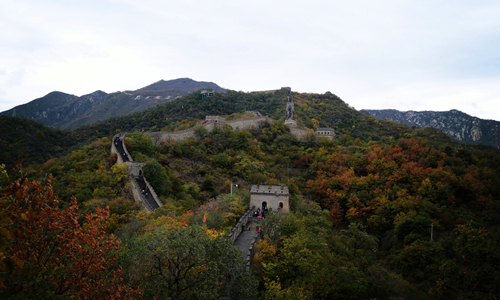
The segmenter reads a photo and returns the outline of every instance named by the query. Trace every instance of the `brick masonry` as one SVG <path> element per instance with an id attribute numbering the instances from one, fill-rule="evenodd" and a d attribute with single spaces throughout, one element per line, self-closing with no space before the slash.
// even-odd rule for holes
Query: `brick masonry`
<path id="1" fill-rule="evenodd" d="M 262 209 L 265 204 L 269 210 L 275 211 L 279 210 L 285 213 L 289 211 L 289 193 L 288 186 L 272 185 L 253 185 L 251 189 L 250 207 L 254 206 Z"/>

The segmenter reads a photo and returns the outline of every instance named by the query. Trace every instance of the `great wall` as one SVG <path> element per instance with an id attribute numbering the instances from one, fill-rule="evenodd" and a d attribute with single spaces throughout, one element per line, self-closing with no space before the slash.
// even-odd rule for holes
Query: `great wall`
<path id="1" fill-rule="evenodd" d="M 155 145 L 174 140 L 177 141 L 182 141 L 188 138 L 195 138 L 195 130 L 200 127 L 205 127 L 210 132 L 217 128 L 221 128 L 227 125 L 231 127 L 235 130 L 249 129 L 253 127 L 259 127 L 264 122 L 272 123 L 274 121 L 270 118 L 262 115 L 258 112 L 246 112 L 248 113 L 252 113 L 256 116 L 232 120 L 227 120 L 221 116 L 207 116 L 204 122 L 188 129 L 170 132 L 165 131 L 151 132 L 144 132 L 144 134 L 151 137 Z M 287 91 L 286 118 L 285 123 L 289 126 L 291 134 L 300 139 L 308 132 L 303 129 L 299 129 L 295 120 L 293 120 L 294 106 L 293 98 L 291 92 L 291 88 L 286 87 L 281 89 Z M 335 136 L 335 131 L 331 128 L 316 128 L 315 133 L 316 137 L 324 137 L 332 140 Z M 271 93 L 277 90 L 270 90 L 268 91 L 251 92 L 254 93 Z"/>
<path id="2" fill-rule="evenodd" d="M 162 206 L 161 202 L 153 188 L 146 179 L 143 174 L 142 169 L 145 163 L 134 162 L 124 143 L 125 132 L 114 136 L 111 149 L 111 152 L 117 154 L 117 164 L 126 163 L 129 171 L 129 176 L 130 188 L 135 200 L 143 206 L 146 211 L 155 211 Z M 246 211 L 229 234 L 227 238 L 232 241 L 235 246 L 241 250 L 243 258 L 246 260 L 246 270 L 252 272 L 253 258 L 256 252 L 256 245 L 261 235 L 251 229 L 256 228 L 262 219 L 253 217 L 256 207 L 251 205 L 250 209 Z M 281 196 L 279 201 L 285 201 L 287 209 L 288 207 L 288 190 L 286 190 L 286 200 Z M 268 201 L 272 207 L 273 199 L 263 199 Z M 261 190 L 266 188 L 268 186 L 262 186 Z M 267 195 L 272 196 L 270 190 Z M 280 211 L 278 205 L 276 210 Z M 262 200 L 260 197 L 258 200 Z"/>
<path id="3" fill-rule="evenodd" d="M 233 244 L 240 249 L 247 263 L 247 270 L 252 272 L 253 260 L 256 249 L 255 244 L 262 235 L 251 229 L 257 227 L 263 219 L 254 217 L 256 208 L 267 208 L 271 211 L 282 212 L 289 212 L 289 194 L 288 187 L 261 185 L 253 185 L 251 191 L 250 209 L 241 217 L 232 231 L 228 235 L 228 239 L 232 240 Z M 135 200 L 139 203 L 148 211 L 154 211 L 161 207 L 162 203 L 152 187 L 144 176 L 142 169 L 145 163 L 134 162 L 125 145 L 124 140 L 127 133 L 120 133 L 113 137 L 111 152 L 117 154 L 117 164 L 126 163 L 129 175 L 130 188 Z M 228 120 L 220 116 L 207 116 L 204 122 L 188 129 L 172 132 L 143 132 L 150 137 L 155 145 L 170 141 L 182 141 L 189 138 L 196 138 L 195 133 L 197 128 L 204 127 L 210 132 L 217 128 L 229 126 L 234 130 L 249 129 L 253 127 L 258 127 L 264 122 L 273 123 L 272 119 L 255 112 L 255 117 Z M 286 118 L 285 122 L 289 127 L 291 133 L 299 139 L 305 135 L 307 130 L 297 128 L 297 122 L 293 119 L 294 103 L 290 88 L 281 88 L 287 90 Z M 315 136 L 331 139 L 335 138 L 335 131 L 330 128 L 316 128 Z M 253 92 L 255 93 L 271 93 L 276 90 Z"/>

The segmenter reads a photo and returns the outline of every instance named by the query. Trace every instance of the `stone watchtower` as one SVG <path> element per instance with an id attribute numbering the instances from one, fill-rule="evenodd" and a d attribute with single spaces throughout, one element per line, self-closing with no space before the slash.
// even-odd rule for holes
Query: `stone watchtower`
<path id="1" fill-rule="evenodd" d="M 289 193 L 288 186 L 272 185 L 253 185 L 251 189 L 250 207 L 263 208 L 267 208 L 273 211 L 279 210 L 283 212 L 289 212 Z"/>
<path id="2" fill-rule="evenodd" d="M 202 99 L 206 99 L 214 96 L 215 95 L 215 91 L 213 90 L 204 90 L 200 93 L 202 97 Z"/>
<path id="3" fill-rule="evenodd" d="M 333 128 L 317 128 L 316 131 L 316 136 L 319 137 L 324 137 L 330 139 L 330 140 L 335 138 L 335 132 Z"/>
<path id="4" fill-rule="evenodd" d="M 286 113 L 285 124 L 286 124 L 291 128 L 297 128 L 297 123 L 294 119 L 293 121 L 294 105 L 293 98 L 291 94 L 291 88 L 286 88 L 287 90 L 287 96 Z"/>

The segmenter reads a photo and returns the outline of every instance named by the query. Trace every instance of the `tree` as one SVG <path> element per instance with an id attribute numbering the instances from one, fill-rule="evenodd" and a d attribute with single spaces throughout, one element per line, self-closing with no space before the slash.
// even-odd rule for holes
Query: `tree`
<path id="1" fill-rule="evenodd" d="M 152 160 L 146 164 L 143 168 L 144 175 L 150 183 L 158 195 L 166 195 L 172 192 L 171 186 L 172 184 L 167 172 L 156 160 Z"/>
<path id="2" fill-rule="evenodd" d="M 256 283 L 247 271 L 240 251 L 228 240 L 224 236 L 208 234 L 204 227 L 198 226 L 192 226 L 185 228 L 177 228 L 170 230 L 166 225 L 146 234 L 138 237 L 129 244 L 123 255 L 123 259 L 127 262 L 128 272 L 134 281 L 141 286 L 144 291 L 144 298 L 149 299 L 157 297 L 172 299 L 216 299 L 220 297 L 227 296 L 233 299 L 251 299 L 255 297 Z"/>
<path id="3" fill-rule="evenodd" d="M 209 135 L 209 131 L 207 130 L 205 126 L 199 126 L 194 130 L 195 136 L 195 137 L 201 140 Z"/>
<path id="4" fill-rule="evenodd" d="M 126 138 L 125 139 L 126 146 L 129 152 L 131 153 L 135 151 L 144 154 L 148 156 L 152 156 L 154 153 L 155 147 L 151 138 L 151 137 L 148 136 L 138 132 L 133 132 L 135 133 L 128 134 Z"/>
<path id="5" fill-rule="evenodd" d="M 95 213 L 87 215 L 78 215 L 78 204 L 74 197 L 67 208 L 60 210 L 58 198 L 53 194 L 50 175 L 45 186 L 40 183 L 21 178 L 10 184 L 3 192 L 0 199 L 1 224 L 6 225 L 1 228 L 4 247 L 0 248 L 1 270 L 3 274 L 0 278 L 0 297 L 5 298 L 15 295 L 16 298 L 59 299 L 75 298 L 82 299 L 131 299 L 133 295 L 138 295 L 140 291 L 127 288 L 122 282 L 122 268 L 112 268 L 116 258 L 115 252 L 121 242 L 105 232 L 109 216 L 109 209 L 96 209 Z"/>
<path id="6" fill-rule="evenodd" d="M 441 267 L 441 279 L 438 283 L 438 287 L 443 295 L 451 294 L 456 295 L 466 295 L 468 299 L 496 299 L 495 295 L 499 296 L 500 290 L 499 284 L 500 280 L 500 239 L 497 235 L 493 234 L 482 228 L 475 228 L 469 223 L 467 224 L 458 226 L 455 230 L 457 234 L 457 238 L 455 242 L 454 249 L 460 254 L 459 259 L 446 262 Z"/>

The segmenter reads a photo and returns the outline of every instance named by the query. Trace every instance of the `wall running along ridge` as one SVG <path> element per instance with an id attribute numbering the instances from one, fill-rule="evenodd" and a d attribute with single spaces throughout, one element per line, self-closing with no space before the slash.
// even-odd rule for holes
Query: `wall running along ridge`
<path id="1" fill-rule="evenodd" d="M 115 140 L 118 138 L 122 140 L 122 146 L 125 153 L 130 161 L 126 162 L 128 170 L 129 176 L 129 181 L 131 184 L 131 188 L 130 188 L 135 200 L 142 204 L 144 208 L 148 211 L 153 211 L 154 209 L 150 206 L 148 202 L 142 193 L 142 189 L 141 188 L 136 181 L 136 177 L 142 176 L 146 184 L 158 207 L 162 207 L 162 204 L 153 188 L 146 179 L 143 175 L 142 167 L 146 164 L 143 163 L 134 162 L 132 157 L 129 153 L 124 143 L 124 139 L 127 133 L 121 133 L 115 135 L 112 140 L 111 153 L 117 154 L 117 164 L 125 163 L 122 156 L 118 151 L 115 145 Z"/>

